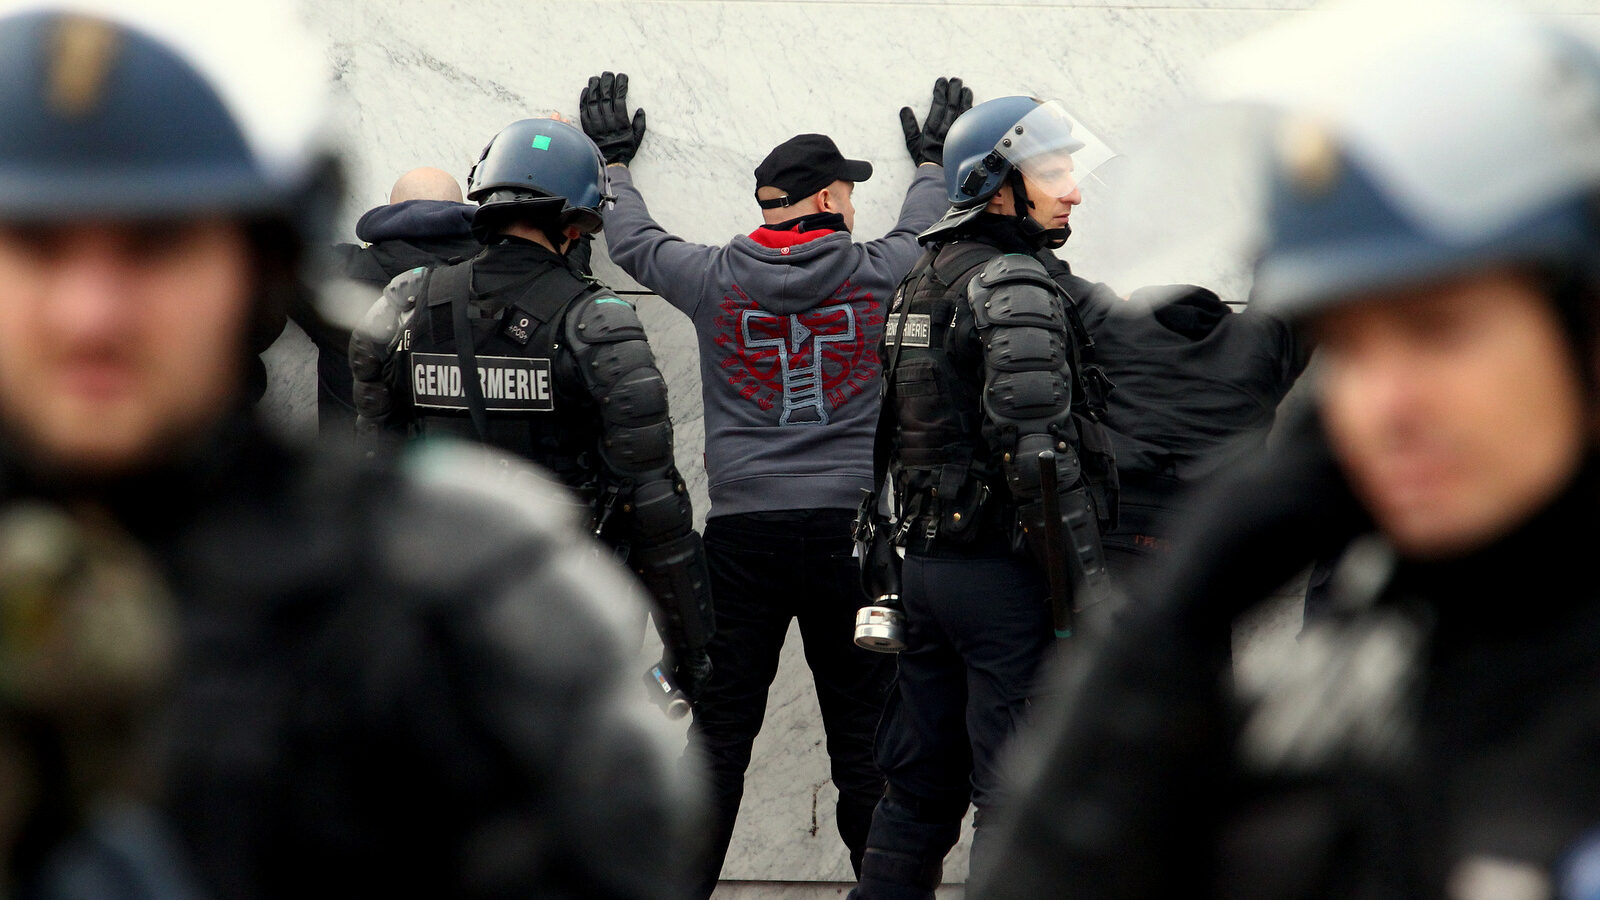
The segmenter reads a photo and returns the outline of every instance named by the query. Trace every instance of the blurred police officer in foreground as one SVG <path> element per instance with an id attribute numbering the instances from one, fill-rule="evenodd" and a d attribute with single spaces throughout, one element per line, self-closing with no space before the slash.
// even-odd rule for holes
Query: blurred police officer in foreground
<path id="1" fill-rule="evenodd" d="M 1404 10 L 1371 3 L 1317 14 L 1245 43 L 1218 65 L 1231 122 L 1254 122 L 1268 200 L 1254 290 L 1259 304 L 1290 318 L 1316 339 L 1315 415 L 1259 464 L 1229 479 L 1189 525 L 1190 539 L 1085 668 L 1073 670 L 1066 714 L 1027 742 L 1000 850 L 973 875 L 973 897 L 1147 896 L 1551 898 L 1596 896 L 1600 857 L 1600 606 L 1593 575 L 1593 536 L 1600 525 L 1600 472 L 1596 463 L 1596 293 L 1600 286 L 1600 52 L 1557 25 L 1474 7 L 1428 3 Z M 1258 686 L 1230 688 L 1218 667 L 1230 619 L 1323 551 L 1355 535 L 1334 576 L 1332 607 L 1285 651 L 1281 670 Z"/>
<path id="2" fill-rule="evenodd" d="M 485 248 L 471 259 L 434 269 L 417 268 L 392 281 L 352 338 L 350 352 L 359 429 L 371 434 L 386 429 L 424 437 L 453 436 L 480 440 L 518 459 L 533 460 L 574 491 L 586 506 L 591 530 L 622 551 L 657 601 L 656 622 L 666 651 L 665 668 L 690 700 L 699 695 L 711 668 L 705 650 L 713 624 L 701 537 L 693 530 L 689 495 L 674 463 L 667 390 L 634 307 L 604 286 L 579 274 L 565 253 L 573 243 L 599 229 L 608 183 L 600 152 L 579 128 L 554 118 L 515 121 L 491 139 L 469 176 L 468 197 L 478 204 L 471 228 Z"/>
<path id="3" fill-rule="evenodd" d="M 309 248 L 326 247 L 325 205 L 337 194 L 336 167 L 319 140 L 325 77 L 286 8 L 257 4 L 212 11 L 150 3 L 117 11 L 71 12 L 35 5 L 0 23 L 0 500 L 0 725 L 5 894 L 16 896 L 258 897 L 299 895 L 676 896 L 694 805 L 675 775 L 658 716 L 629 689 L 625 622 L 641 601 L 624 571 L 595 557 L 549 495 L 515 483 L 475 451 L 442 447 L 387 463 L 319 456 L 280 444 L 250 418 L 242 377 L 249 359 L 281 330 Z"/>
<path id="4" fill-rule="evenodd" d="M 1088 418 L 1078 353 L 1082 336 L 1069 317 L 1069 300 L 1033 254 L 1066 241 L 1072 209 L 1081 201 L 1072 154 L 1085 146 L 1061 104 L 1005 96 L 975 106 L 955 121 L 944 144 L 945 184 L 952 211 L 921 237 L 929 247 L 894 295 L 886 337 L 884 413 L 878 436 L 878 464 L 893 478 L 895 518 L 874 528 L 906 549 L 901 590 L 906 626 L 897 679 L 878 732 L 877 757 L 889 785 L 874 814 L 855 898 L 932 897 L 970 801 L 977 809 L 977 855 L 985 838 L 982 816 L 998 796 L 997 754 L 1026 712 L 1039 665 L 1067 625 L 1053 620 L 1105 584 L 1098 533 L 1112 509 L 1115 473 L 1097 424 Z"/>
<path id="5" fill-rule="evenodd" d="M 900 113 L 916 172 L 893 230 L 878 239 L 858 242 L 853 235 L 855 189 L 873 174 L 870 162 L 846 159 L 830 137 L 800 134 L 775 147 L 755 170 L 754 195 L 766 224 L 721 246 L 692 245 L 654 221 L 628 167 L 644 133 L 644 110 L 629 117 L 626 104 L 628 77 L 607 72 L 591 79 L 581 94 L 583 127 L 605 151 L 618 198 L 606 221 L 607 250 L 616 264 L 692 319 L 699 341 L 710 501 L 705 544 L 718 605 L 718 628 L 709 649 L 715 672 L 692 725 L 693 744 L 707 759 L 718 818 L 696 895 L 710 896 L 723 865 L 742 796 L 744 779 L 791 619 L 797 621 L 817 691 L 837 795 L 837 825 L 856 871 L 883 779 L 872 759 L 873 736 L 893 674 L 893 659 L 853 644 L 853 622 L 861 600 L 850 532 L 853 511 L 872 484 L 871 441 L 877 416 L 881 366 L 878 354 L 888 297 L 918 256 L 916 236 L 946 209 L 940 179 L 942 142 L 952 122 L 972 103 L 960 79 L 937 79 L 928 117 L 919 128 L 909 107 Z"/>

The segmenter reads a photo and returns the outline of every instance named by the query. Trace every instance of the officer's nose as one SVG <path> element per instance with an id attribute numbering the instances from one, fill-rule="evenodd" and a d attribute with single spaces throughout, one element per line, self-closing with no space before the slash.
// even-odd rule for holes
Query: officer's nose
<path id="1" fill-rule="evenodd" d="M 1374 326 L 1351 327 L 1334 336 L 1337 342 L 1329 346 L 1321 393 L 1325 415 L 1337 420 L 1340 430 L 1386 446 L 1416 428 L 1418 416 L 1428 394 L 1425 386 L 1431 383 L 1414 347 L 1407 344 L 1401 336 Z"/>
<path id="2" fill-rule="evenodd" d="M 132 242 L 117 226 L 80 226 L 59 229 L 42 239 L 39 247 L 40 263 L 46 270 L 49 314 L 57 328 L 81 336 L 119 334 L 134 311 L 131 295 L 138 258 L 138 242 Z"/>

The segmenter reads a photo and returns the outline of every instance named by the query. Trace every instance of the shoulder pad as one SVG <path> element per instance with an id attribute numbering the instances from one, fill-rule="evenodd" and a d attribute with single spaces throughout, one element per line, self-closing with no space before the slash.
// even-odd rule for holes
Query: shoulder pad
<path id="1" fill-rule="evenodd" d="M 600 292 L 577 300 L 569 318 L 575 339 L 592 344 L 646 339 L 646 333 L 634 307 L 626 301 L 607 292 Z"/>
<path id="2" fill-rule="evenodd" d="M 395 276 L 383 290 L 390 306 L 403 312 L 414 309 L 425 285 L 428 268 L 418 267 Z"/>
<path id="3" fill-rule="evenodd" d="M 1065 320 L 1058 288 L 1039 260 L 1027 255 L 1006 255 L 992 259 L 968 285 L 968 297 L 976 323 L 980 329 L 996 325 L 1063 329 Z"/>
<path id="4" fill-rule="evenodd" d="M 976 283 L 989 286 L 1012 282 L 1034 282 L 1054 290 L 1056 285 L 1041 261 L 1031 255 L 1017 254 L 1005 254 L 995 258 L 986 264 L 976 279 Z"/>

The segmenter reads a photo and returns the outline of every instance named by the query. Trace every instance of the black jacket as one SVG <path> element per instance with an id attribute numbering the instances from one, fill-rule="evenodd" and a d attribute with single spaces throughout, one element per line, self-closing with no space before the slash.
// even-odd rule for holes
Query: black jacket
<path id="1" fill-rule="evenodd" d="M 1018 516 L 1039 506 L 1042 492 L 1037 449 L 1056 448 L 1064 474 L 1060 488 L 1086 498 L 1102 527 L 1115 517 L 1115 474 L 1108 443 L 1099 424 L 1084 415 L 1084 381 L 1079 352 L 1083 334 L 1070 313 L 1071 302 L 1034 257 L 1039 238 L 1022 231 L 1011 217 L 981 213 L 941 231 L 896 290 L 885 333 L 885 413 L 875 441 L 875 478 L 887 471 L 893 478 L 907 546 L 925 553 L 931 544 L 978 555 L 1006 555 L 1018 541 Z M 990 294 L 1023 296 L 1026 312 L 991 313 Z"/>
<path id="2" fill-rule="evenodd" d="M 177 676 L 145 721 L 155 724 L 161 773 L 142 795 L 178 836 L 184 862 L 211 897 L 414 896 L 674 897 L 691 840 L 699 801 L 680 783 L 659 718 L 626 666 L 634 647 L 624 622 L 643 613 L 642 599 L 624 572 L 604 558 L 530 481 L 514 485 L 490 462 L 465 448 L 391 462 L 300 455 L 280 447 L 255 428 L 236 420 L 211 442 L 168 470 L 103 485 L 55 485 L 31 476 L 12 459 L 0 463 L 0 514 L 31 498 L 72 507 L 88 518 L 103 514 L 151 556 L 177 599 Z M 59 791 L 74 771 L 70 718 L 0 709 L 0 740 L 20 742 L 45 788 L 23 833 L 16 869 L 24 885 L 46 872 L 91 805 Z"/>
<path id="3" fill-rule="evenodd" d="M 1104 285 L 1092 283 L 1072 274 L 1066 263 L 1050 254 L 1040 254 L 1047 268 L 1073 299 L 1094 345 L 1093 358 L 1113 385 L 1102 418 L 1114 448 L 1121 490 L 1118 525 L 1105 536 L 1106 544 L 1123 547 L 1140 538 L 1169 539 L 1173 519 L 1192 492 L 1219 471 L 1263 449 L 1280 404 L 1307 365 L 1310 347 L 1283 321 L 1251 309 L 1234 312 L 1213 292 L 1197 285 L 1161 285 L 1136 289 L 1125 302 Z"/>

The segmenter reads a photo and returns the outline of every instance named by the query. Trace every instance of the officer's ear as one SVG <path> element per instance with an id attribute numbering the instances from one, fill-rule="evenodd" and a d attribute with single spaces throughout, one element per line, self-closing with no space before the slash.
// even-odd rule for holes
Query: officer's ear
<path id="1" fill-rule="evenodd" d="M 984 210 L 995 215 L 1014 215 L 1014 207 L 1012 201 L 1012 190 L 1010 184 L 1002 184 L 996 192 L 989 200 Z"/>
<path id="2" fill-rule="evenodd" d="M 564 252 L 572 247 L 572 245 L 582 237 L 584 233 L 582 229 L 574 225 L 566 225 L 561 232 L 564 242 L 560 252 Z"/>

